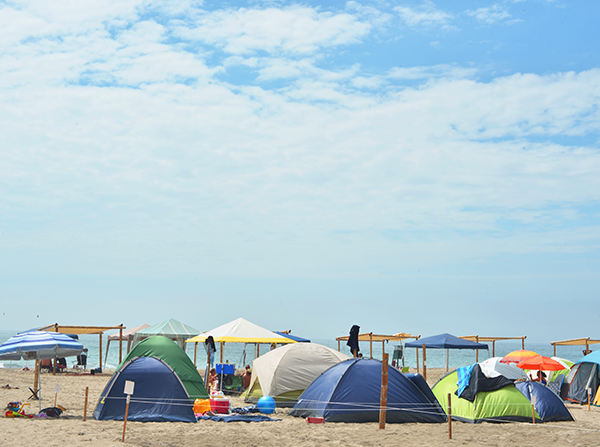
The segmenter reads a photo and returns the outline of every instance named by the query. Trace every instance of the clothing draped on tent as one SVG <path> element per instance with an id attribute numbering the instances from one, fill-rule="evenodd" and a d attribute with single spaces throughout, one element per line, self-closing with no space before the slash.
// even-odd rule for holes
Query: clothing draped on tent
<path id="1" fill-rule="evenodd" d="M 347 344 L 350 348 L 350 350 L 354 357 L 357 357 L 360 350 L 359 347 L 359 333 L 360 327 L 357 325 L 353 325 L 350 330 L 348 339 Z"/>

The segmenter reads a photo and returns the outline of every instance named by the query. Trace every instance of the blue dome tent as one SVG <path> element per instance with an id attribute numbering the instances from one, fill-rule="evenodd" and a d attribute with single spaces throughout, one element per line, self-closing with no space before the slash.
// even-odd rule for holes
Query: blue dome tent
<path id="1" fill-rule="evenodd" d="M 135 384 L 128 412 L 128 420 L 147 422 L 161 422 L 165 421 L 180 422 L 196 422 L 192 404 L 188 394 L 180 379 L 171 367 L 163 361 L 155 357 L 136 357 L 123 365 L 113 376 L 104 389 L 94 413 L 94 417 L 98 420 L 124 420 L 126 404 L 126 397 L 124 393 L 125 381 L 131 381 Z"/>
<path id="2" fill-rule="evenodd" d="M 331 367 L 315 380 L 302 394 L 290 414 L 299 417 L 322 417 L 329 422 L 379 422 L 382 361 L 367 359 L 350 359 Z M 388 371 L 388 389 L 386 419 L 387 423 L 440 422 L 446 421 L 446 415 L 428 386 L 419 374 L 405 375 L 391 367 Z"/>

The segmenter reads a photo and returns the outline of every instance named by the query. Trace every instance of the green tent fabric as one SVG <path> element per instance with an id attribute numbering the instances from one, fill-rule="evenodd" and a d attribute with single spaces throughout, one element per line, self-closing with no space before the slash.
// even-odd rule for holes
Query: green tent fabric
<path id="1" fill-rule="evenodd" d="M 134 347 L 125 358 L 117 370 L 128 361 L 137 357 L 156 357 L 162 360 L 170 366 L 175 372 L 182 382 L 192 400 L 199 399 L 207 399 L 208 395 L 202 379 L 190 358 L 187 355 L 175 342 L 164 336 L 153 336 L 145 339 Z"/>

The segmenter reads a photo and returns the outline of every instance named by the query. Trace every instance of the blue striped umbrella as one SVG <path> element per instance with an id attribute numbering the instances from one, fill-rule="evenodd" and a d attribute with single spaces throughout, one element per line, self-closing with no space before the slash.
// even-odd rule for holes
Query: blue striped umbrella
<path id="1" fill-rule="evenodd" d="M 56 357 L 62 357 L 75 356 L 81 353 L 83 345 L 65 334 L 53 332 L 37 331 L 33 332 L 28 332 L 15 335 L 0 346 L 0 360 L 20 360 L 18 359 L 31 360 L 48 359 Z"/>

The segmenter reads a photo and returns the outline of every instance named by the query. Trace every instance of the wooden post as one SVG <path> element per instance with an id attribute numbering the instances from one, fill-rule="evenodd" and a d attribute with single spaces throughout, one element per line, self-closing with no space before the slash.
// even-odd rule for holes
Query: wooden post
<path id="1" fill-rule="evenodd" d="M 388 380 L 388 361 L 389 357 L 388 354 L 383 354 L 382 367 L 381 393 L 380 402 L 379 427 L 379 429 L 385 429 L 386 420 L 387 402 Z"/>
<path id="2" fill-rule="evenodd" d="M 492 357 L 495 357 L 495 341 L 497 340 L 493 340 L 492 342 L 493 348 L 493 352 Z"/>
<path id="3" fill-rule="evenodd" d="M 341 344 L 339 339 L 337 340 L 338 344 L 338 352 L 341 352 Z"/>
<path id="4" fill-rule="evenodd" d="M 102 369 L 102 332 L 100 332 L 99 335 L 99 367 L 101 371 Z"/>
<path id="5" fill-rule="evenodd" d="M 524 351 L 525 347 L 525 338 L 526 337 L 522 338 L 522 348 Z"/>
<path id="6" fill-rule="evenodd" d="M 373 345 L 372 336 L 372 332 L 369 333 L 370 341 L 370 359 L 374 358 L 373 357 Z"/>
<path id="7" fill-rule="evenodd" d="M 85 394 L 84 410 L 83 421 L 85 422 L 87 418 L 87 411 L 88 401 L 89 387 L 86 387 Z"/>
<path id="8" fill-rule="evenodd" d="M 38 392 L 39 382 L 39 378 L 40 364 L 39 360 L 36 359 L 35 361 L 34 378 L 34 383 L 33 387 L 34 391 Z"/>
<path id="9" fill-rule="evenodd" d="M 59 385 L 56 385 L 55 388 L 55 394 L 54 407 L 58 406 L 57 405 L 57 397 L 59 390 Z"/>
<path id="10" fill-rule="evenodd" d="M 479 350 L 478 349 L 474 351 L 476 351 L 476 363 L 479 363 L 478 354 L 479 354 Z M 475 342 L 479 343 L 479 338 L 477 334 Z"/>
<path id="11" fill-rule="evenodd" d="M 424 344 L 422 344 L 423 352 L 423 377 L 425 381 L 427 381 L 427 377 L 426 370 L 427 366 L 426 357 L 426 345 Z"/>
<path id="12" fill-rule="evenodd" d="M 128 415 L 128 411 L 130 402 L 130 396 L 128 393 L 126 401 L 126 409 L 125 413 L 123 431 L 122 438 L 122 442 L 124 442 L 126 429 L 126 424 Z"/>
<path id="13" fill-rule="evenodd" d="M 223 356 L 224 346 L 224 342 L 220 342 L 220 362 L 222 365 L 223 361 Z"/>
<path id="14" fill-rule="evenodd" d="M 556 356 L 556 344 L 553 344 L 554 354 L 552 355 Z"/>
<path id="15" fill-rule="evenodd" d="M 587 388 L 588 402 L 588 411 L 591 411 L 591 388 L 589 387 Z"/>
<path id="16" fill-rule="evenodd" d="M 452 419 L 451 400 L 451 395 L 452 394 L 448 393 L 448 435 L 449 439 L 452 439 Z"/>
<path id="17" fill-rule="evenodd" d="M 119 364 L 121 364 L 122 360 L 122 346 L 123 328 L 123 324 L 120 325 L 119 334 Z"/>
<path id="18" fill-rule="evenodd" d="M 197 348 L 198 344 L 199 343 L 195 342 L 194 347 L 194 365 L 196 368 L 197 356 Z"/>

